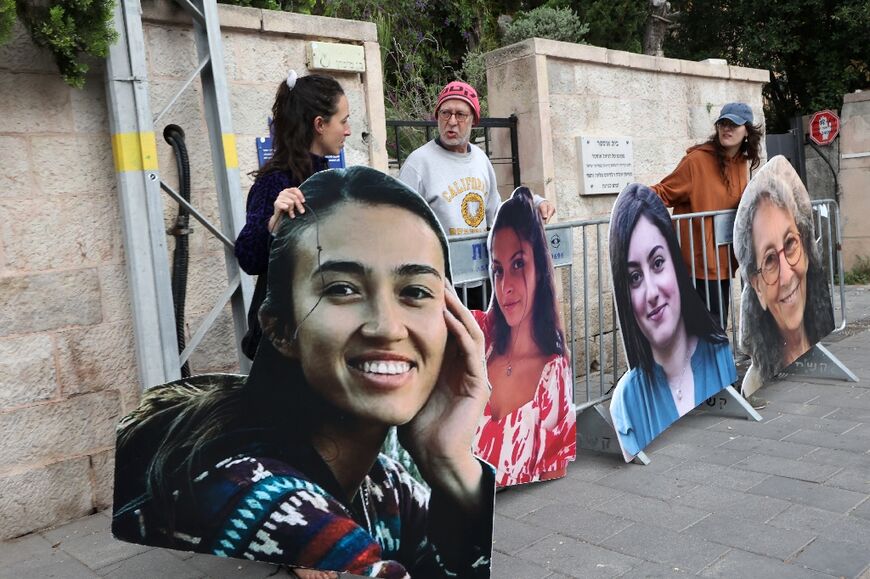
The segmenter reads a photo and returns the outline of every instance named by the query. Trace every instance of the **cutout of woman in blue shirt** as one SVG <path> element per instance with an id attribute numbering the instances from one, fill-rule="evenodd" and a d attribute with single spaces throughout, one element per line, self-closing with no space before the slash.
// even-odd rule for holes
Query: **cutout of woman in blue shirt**
<path id="1" fill-rule="evenodd" d="M 629 461 L 657 436 L 680 417 L 736 380 L 736 369 L 726 334 L 708 312 L 694 288 L 683 260 L 668 211 L 651 188 L 638 184 L 631 184 L 617 197 L 610 223 L 610 253 L 615 299 L 630 369 L 617 384 L 611 402 L 611 414 L 625 459 Z"/>

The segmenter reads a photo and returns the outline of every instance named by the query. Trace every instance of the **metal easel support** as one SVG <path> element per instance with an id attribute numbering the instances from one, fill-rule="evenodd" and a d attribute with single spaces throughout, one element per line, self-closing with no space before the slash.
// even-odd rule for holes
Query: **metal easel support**
<path id="1" fill-rule="evenodd" d="M 859 382 L 858 377 L 850 370 L 833 354 L 821 344 L 817 344 L 785 369 L 783 372 L 789 375 L 811 377 L 855 382 Z"/>
<path id="2" fill-rule="evenodd" d="M 741 417 L 757 421 L 762 421 L 762 417 L 751 405 L 747 400 L 736 391 L 733 387 L 729 385 L 724 389 L 701 404 L 697 407 L 713 414 L 734 417 Z"/>
<path id="3" fill-rule="evenodd" d="M 617 455 L 621 461 L 623 456 L 610 416 L 608 408 L 601 401 L 590 405 L 585 405 L 577 409 L 577 430 L 578 436 L 577 443 L 579 448 L 603 453 Z M 650 464 L 650 458 L 642 451 L 635 456 L 634 462 L 644 465 Z"/>

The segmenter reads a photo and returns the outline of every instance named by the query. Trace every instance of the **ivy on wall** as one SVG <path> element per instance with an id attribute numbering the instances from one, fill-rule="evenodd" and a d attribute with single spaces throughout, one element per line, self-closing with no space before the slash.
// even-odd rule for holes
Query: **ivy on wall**
<path id="1" fill-rule="evenodd" d="M 48 1 L 16 0 L 0 0 L 0 45 L 8 41 L 16 16 L 24 23 L 36 45 L 43 47 L 51 52 L 62 76 L 69 85 L 78 88 L 83 87 L 89 67 L 86 61 L 87 56 L 101 58 L 107 57 L 109 48 L 118 36 L 113 25 L 114 0 L 52 0 Z"/>

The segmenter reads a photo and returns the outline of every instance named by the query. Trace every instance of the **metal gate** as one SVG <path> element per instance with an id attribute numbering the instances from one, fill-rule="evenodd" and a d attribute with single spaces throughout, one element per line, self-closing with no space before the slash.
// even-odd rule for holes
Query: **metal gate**
<path id="1" fill-rule="evenodd" d="M 804 148 L 804 135 L 802 121 L 802 117 L 794 117 L 791 121 L 791 127 L 789 132 L 781 134 L 767 134 L 765 138 L 765 145 L 768 159 L 778 155 L 785 156 L 798 173 L 804 184 L 807 185 L 806 164 L 806 160 Z"/>

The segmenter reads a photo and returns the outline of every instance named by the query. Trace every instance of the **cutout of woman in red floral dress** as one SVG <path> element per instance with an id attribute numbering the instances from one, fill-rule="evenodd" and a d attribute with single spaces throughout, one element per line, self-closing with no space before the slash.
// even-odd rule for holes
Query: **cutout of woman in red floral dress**
<path id="1" fill-rule="evenodd" d="M 556 305 L 552 263 L 542 221 L 535 209 L 531 190 L 521 186 L 499 209 L 488 241 L 492 282 L 494 294 L 487 311 L 471 311 L 485 334 L 487 366 L 492 392 L 475 434 L 475 454 L 495 467 L 497 485 L 501 487 L 565 476 L 568 462 L 576 457 L 576 416 L 573 403 L 573 374 Z"/>

